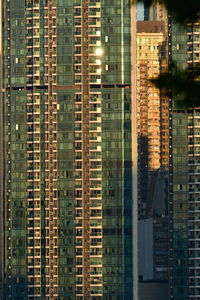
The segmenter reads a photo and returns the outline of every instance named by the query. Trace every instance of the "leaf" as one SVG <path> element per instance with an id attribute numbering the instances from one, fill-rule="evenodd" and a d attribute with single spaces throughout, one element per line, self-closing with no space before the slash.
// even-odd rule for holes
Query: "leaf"
<path id="1" fill-rule="evenodd" d="M 198 0 L 182 1 L 184 0 L 163 0 L 163 3 L 166 7 L 169 13 L 175 17 L 177 21 L 182 23 L 187 22 L 189 21 L 194 22 L 200 17 L 200 1 Z M 158 2 L 155 0 L 138 0 L 138 2 L 142 2 L 148 7 L 154 3 Z"/>
<path id="2" fill-rule="evenodd" d="M 169 66 L 169 72 L 161 73 L 158 78 L 154 79 L 149 79 L 153 84 L 161 90 L 161 93 L 166 95 L 169 97 L 172 95 L 175 100 L 175 104 L 177 107 L 188 108 L 193 107 L 200 106 L 200 67 L 198 66 L 184 70 L 179 69 L 174 62 Z"/>

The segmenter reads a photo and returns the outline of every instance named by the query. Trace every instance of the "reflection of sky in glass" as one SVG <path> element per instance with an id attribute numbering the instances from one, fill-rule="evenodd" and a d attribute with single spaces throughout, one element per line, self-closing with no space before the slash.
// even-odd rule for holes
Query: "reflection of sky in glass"
<path id="1" fill-rule="evenodd" d="M 137 20 L 144 20 L 144 8 L 143 3 L 138 3 L 137 8 Z"/>

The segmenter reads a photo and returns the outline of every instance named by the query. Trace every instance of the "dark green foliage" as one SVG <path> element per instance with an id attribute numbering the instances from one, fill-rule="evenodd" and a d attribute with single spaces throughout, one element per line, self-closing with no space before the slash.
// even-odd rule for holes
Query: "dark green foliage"
<path id="1" fill-rule="evenodd" d="M 166 94 L 170 97 L 172 96 L 175 101 L 175 105 L 182 108 L 187 108 L 191 107 L 200 106 L 200 66 L 196 64 L 189 68 L 185 70 L 178 69 L 174 62 L 169 67 L 169 72 L 163 73 L 156 79 L 151 80 L 154 84 L 162 90 Z M 192 0 L 188 1 L 180 0 L 163 0 L 162 2 L 166 7 L 170 15 L 174 17 L 178 23 L 185 24 L 190 22 L 194 22 L 200 19 L 200 0 Z M 143 2 L 147 7 L 157 2 L 157 0 L 138 0 L 138 2 Z"/>
<path id="2" fill-rule="evenodd" d="M 170 65 L 170 71 L 162 74 L 156 79 L 151 80 L 162 92 L 167 94 L 170 98 L 172 94 L 174 100 L 177 107 L 186 108 L 200 106 L 200 70 L 199 66 L 196 66 L 191 69 L 181 70 L 174 63 Z"/>
<path id="3" fill-rule="evenodd" d="M 169 13 L 174 15 L 178 22 L 192 21 L 193 22 L 199 18 L 200 14 L 199 15 L 200 7 L 200 0 L 192 0 L 188 1 L 180 0 L 163 0 L 164 5 L 165 5 L 169 12 Z M 156 0 L 138 0 L 138 2 L 142 2 L 146 5 L 148 6 L 156 2 Z"/>

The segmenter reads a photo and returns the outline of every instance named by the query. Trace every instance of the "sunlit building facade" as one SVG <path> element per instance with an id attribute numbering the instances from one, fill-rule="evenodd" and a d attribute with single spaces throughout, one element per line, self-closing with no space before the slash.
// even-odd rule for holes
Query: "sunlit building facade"
<path id="1" fill-rule="evenodd" d="M 2 151 L 3 165 L 2 219 L 4 230 L 2 237 L 3 249 L 2 260 L 4 299 L 60 299 L 75 300 L 88 299 L 131 300 L 133 296 L 132 221 L 132 150 L 131 55 L 131 10 L 130 1 L 84 0 L 80 1 L 68 0 L 12 0 L 2 1 L 3 33 L 3 80 L 2 84 L 3 100 L 3 130 L 4 142 Z"/>
<path id="2" fill-rule="evenodd" d="M 168 101 L 160 92 L 160 90 L 149 80 L 157 78 L 164 66 L 166 67 L 166 41 L 165 23 L 162 21 L 138 21 L 137 24 L 137 121 L 138 143 L 138 194 L 139 216 L 140 218 L 144 218 L 148 210 L 147 203 L 154 194 L 156 172 L 161 168 L 168 168 L 169 146 L 168 140 L 169 136 L 168 131 Z"/>

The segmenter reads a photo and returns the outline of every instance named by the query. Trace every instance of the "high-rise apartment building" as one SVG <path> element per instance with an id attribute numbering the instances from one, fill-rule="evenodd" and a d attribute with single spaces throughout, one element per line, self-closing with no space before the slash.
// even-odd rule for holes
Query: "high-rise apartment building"
<path id="1" fill-rule="evenodd" d="M 199 107 L 185 110 L 178 108 L 173 100 L 171 119 L 171 150 L 170 173 L 170 204 L 169 208 L 170 216 L 170 275 L 171 299 L 182 300 L 190 299 L 191 300 L 200 298 L 200 182 L 200 113 Z M 184 69 L 199 65 L 200 59 L 200 40 L 199 36 L 200 30 L 200 22 L 181 25 L 172 20 L 171 29 L 171 46 L 172 60 L 176 61 L 179 68 Z M 176 95 L 171 99 L 176 101 Z"/>
<path id="2" fill-rule="evenodd" d="M 161 168 L 168 168 L 169 143 L 168 142 L 169 135 L 168 132 L 168 100 L 160 92 L 160 91 L 150 80 L 157 77 L 166 64 L 166 60 L 165 56 L 166 52 L 166 40 L 165 23 L 162 21 L 138 21 L 137 24 L 137 120 L 138 142 L 138 191 L 139 213 L 139 218 L 143 218 L 147 215 L 148 205 L 151 209 L 153 199 L 155 196 L 155 189 L 157 185 L 157 180 L 158 170 Z"/>
<path id="3" fill-rule="evenodd" d="M 131 59 L 131 12 L 130 0 L 107 1 L 103 0 L 9 0 L 2 0 L 2 7 L 3 53 L 2 109 L 4 142 L 1 155 L 3 159 L 2 174 L 3 186 L 1 219 L 3 223 L 2 246 L 4 250 L 1 257 L 4 295 L 2 299 L 56 299 L 131 300 L 133 296 L 132 228 L 133 224 L 132 211 L 133 204 L 132 169 L 132 142 Z"/>
<path id="4" fill-rule="evenodd" d="M 151 80 L 156 78 L 164 71 L 168 68 L 168 22 L 166 8 L 158 1 L 148 10 L 156 12 L 154 16 L 148 16 L 146 21 L 137 21 L 137 120 L 138 142 L 138 201 L 139 233 L 138 241 L 139 253 L 139 298 L 148 297 L 154 299 L 168 298 L 167 288 L 169 272 L 168 271 L 168 178 L 169 156 L 169 101 L 167 95 L 153 84 Z"/>

